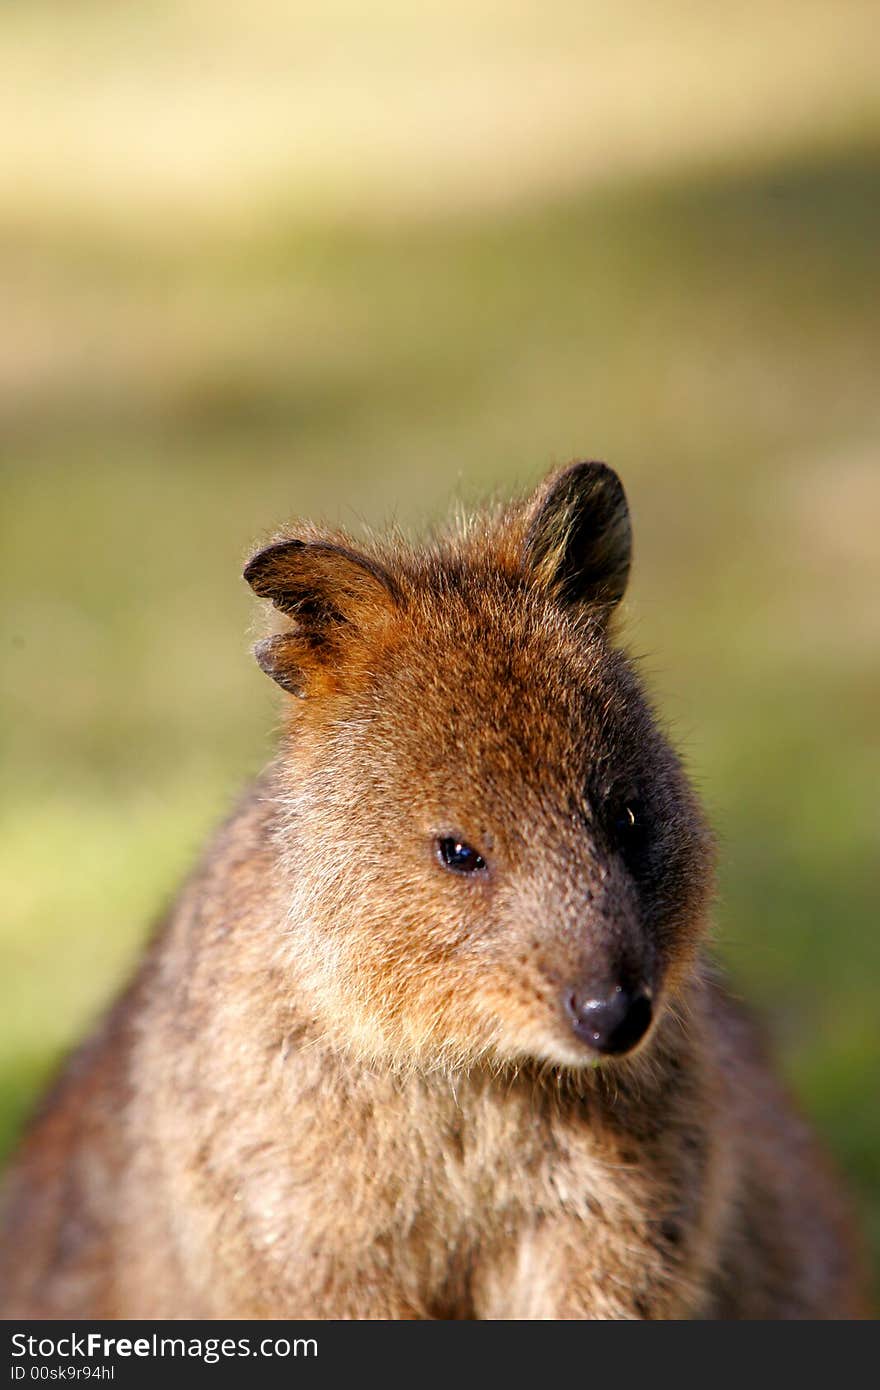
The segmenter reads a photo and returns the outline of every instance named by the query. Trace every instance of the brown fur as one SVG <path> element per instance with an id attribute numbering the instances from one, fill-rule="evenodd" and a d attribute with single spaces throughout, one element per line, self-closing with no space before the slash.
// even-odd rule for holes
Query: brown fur
<path id="1" fill-rule="evenodd" d="M 712 889 L 712 846 L 696 801 L 608 627 L 629 571 L 629 516 L 617 477 L 597 464 L 557 473 L 522 505 L 483 514 L 419 552 L 396 540 L 358 551 L 347 537 L 305 530 L 260 552 L 245 571 L 256 592 L 274 603 L 286 626 L 258 647 L 258 660 L 287 693 L 289 720 L 278 758 L 218 836 L 149 950 L 133 985 L 69 1065 L 27 1135 L 7 1178 L 0 1283 L 6 1317 L 762 1318 L 858 1316 L 859 1275 L 833 1182 L 757 1049 L 751 1029 L 709 970 L 700 951 Z M 569 1002 L 622 981 L 651 991 L 654 1023 L 639 1047 L 601 1062 L 572 1028 Z M 477 845 L 487 867 L 467 877 L 440 865 L 435 841 L 445 833 Z"/>

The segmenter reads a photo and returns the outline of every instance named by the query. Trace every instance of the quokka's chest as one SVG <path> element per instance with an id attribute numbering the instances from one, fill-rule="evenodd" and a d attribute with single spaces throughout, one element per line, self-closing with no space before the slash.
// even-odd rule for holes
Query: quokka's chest
<path id="1" fill-rule="evenodd" d="M 470 1232 L 512 1230 L 544 1219 L 577 1221 L 588 1227 L 634 1226 L 653 1221 L 658 1212 L 680 1221 L 691 1216 L 682 1209 L 700 1204 L 704 1148 L 692 1134 L 652 1127 L 648 1135 L 634 1133 L 583 1097 L 558 1098 L 519 1081 L 506 1086 L 480 1078 L 443 1082 L 434 1078 L 404 1085 L 385 1084 L 376 1095 L 338 1098 L 300 1134 L 290 1156 L 292 1171 L 312 1189 L 309 1206 L 313 1211 L 345 1209 L 353 1223 L 398 1232 L 436 1230 L 445 1242 L 467 1241 Z"/>

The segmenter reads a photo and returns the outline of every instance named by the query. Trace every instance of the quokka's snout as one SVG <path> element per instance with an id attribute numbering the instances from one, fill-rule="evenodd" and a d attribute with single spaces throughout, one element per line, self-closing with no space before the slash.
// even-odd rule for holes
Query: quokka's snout
<path id="1" fill-rule="evenodd" d="M 646 1040 L 665 1003 L 662 986 L 664 964 L 650 934 L 632 922 L 624 935 L 597 921 L 588 910 L 580 926 L 544 943 L 540 969 L 549 986 L 550 1033 L 555 1038 L 558 1062 L 573 1066 L 592 1064 L 597 1054 L 607 1059 L 629 1054 Z"/>
<path id="2" fill-rule="evenodd" d="M 575 1035 L 598 1053 L 614 1056 L 628 1053 L 640 1043 L 650 1028 L 653 1013 L 651 992 L 643 986 L 632 989 L 620 984 L 610 987 L 605 983 L 601 986 L 591 985 L 571 993 L 566 1002 Z"/>

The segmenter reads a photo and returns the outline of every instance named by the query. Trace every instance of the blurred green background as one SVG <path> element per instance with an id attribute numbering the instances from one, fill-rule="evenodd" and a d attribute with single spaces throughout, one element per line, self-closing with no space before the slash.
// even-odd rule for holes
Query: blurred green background
<path id="1" fill-rule="evenodd" d="M 513 0 L 295 4 L 193 0 L 138 5 L 32 0 L 3 8 L 0 101 L 0 477 L 1 481 L 0 1142 L 8 1148 L 49 1067 L 105 1004 L 210 828 L 268 753 L 280 705 L 248 654 L 256 618 L 239 570 L 251 544 L 296 513 L 344 522 L 426 521 L 458 499 L 531 484 L 547 467 L 580 455 L 605 458 L 623 473 L 635 514 L 637 561 L 625 630 L 710 808 L 723 848 L 718 941 L 741 992 L 761 1006 L 787 1075 L 850 1178 L 874 1252 L 880 1252 L 880 735 L 880 273 L 880 93 L 875 2 L 528 4 Z"/>

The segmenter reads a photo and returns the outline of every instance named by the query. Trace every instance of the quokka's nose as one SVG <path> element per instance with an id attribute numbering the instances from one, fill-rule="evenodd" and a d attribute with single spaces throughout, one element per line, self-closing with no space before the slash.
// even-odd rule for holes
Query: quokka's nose
<path id="1" fill-rule="evenodd" d="M 650 994 L 644 988 L 631 991 L 619 985 L 606 994 L 594 995 L 588 992 L 570 995 L 567 1004 L 574 1031 L 579 1038 L 600 1053 L 618 1055 L 630 1051 L 642 1038 L 649 1028 L 652 1017 L 652 1006 Z"/>

